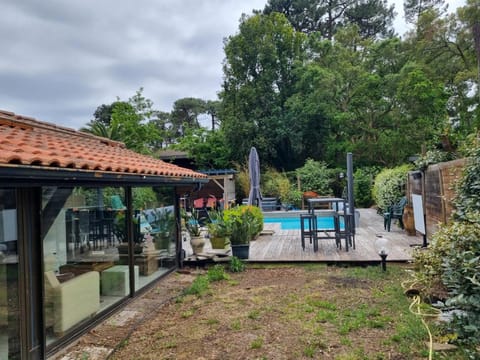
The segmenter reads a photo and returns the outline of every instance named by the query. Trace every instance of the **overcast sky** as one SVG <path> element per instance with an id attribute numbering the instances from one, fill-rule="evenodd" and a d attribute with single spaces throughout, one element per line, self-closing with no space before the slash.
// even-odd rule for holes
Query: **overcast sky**
<path id="1" fill-rule="evenodd" d="M 117 96 L 126 101 L 142 86 L 144 96 L 152 100 L 156 109 L 170 112 L 175 100 L 185 97 L 196 97 L 208 100 L 216 99 L 222 80 L 223 39 L 237 32 L 239 19 L 242 13 L 250 14 L 253 9 L 263 9 L 267 0 L 69 0 L 0 0 L 0 50 L 0 109 L 77 129 L 87 124 L 98 105 L 113 103 Z M 399 34 L 404 32 L 402 0 L 395 0 L 397 15 L 396 27 Z M 464 4 L 464 0 L 449 0 L 451 10 Z"/>

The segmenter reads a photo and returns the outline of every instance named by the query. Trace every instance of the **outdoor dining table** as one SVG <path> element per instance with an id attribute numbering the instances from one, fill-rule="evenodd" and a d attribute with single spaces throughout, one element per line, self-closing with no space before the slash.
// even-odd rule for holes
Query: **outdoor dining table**
<path id="1" fill-rule="evenodd" d="M 351 240 L 351 235 L 350 222 L 345 214 L 346 205 L 346 201 L 344 198 L 332 197 L 320 197 L 314 198 L 307 199 L 308 207 L 308 212 L 312 217 L 316 225 L 316 221 L 317 217 L 333 217 L 334 227 L 333 229 L 319 229 L 315 225 L 315 231 L 316 233 L 313 239 L 314 243 L 314 251 L 318 251 L 318 239 L 335 239 L 337 247 L 341 247 L 341 239 L 345 237 L 345 250 L 348 251 Z M 344 217 L 344 229 L 342 232 L 340 225 L 340 217 Z M 328 230 L 334 230 L 334 236 L 329 234 Z M 321 205 L 323 209 L 315 209 Z M 329 207 L 326 210 L 325 207 Z"/>

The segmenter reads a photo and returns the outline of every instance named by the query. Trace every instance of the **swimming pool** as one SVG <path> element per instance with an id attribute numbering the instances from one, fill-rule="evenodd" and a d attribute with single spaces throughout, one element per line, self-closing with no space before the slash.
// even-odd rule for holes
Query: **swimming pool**
<path id="1" fill-rule="evenodd" d="M 264 223 L 280 223 L 282 230 L 300 230 L 300 218 L 299 213 L 296 217 L 288 216 L 277 216 L 273 217 L 264 214 Z M 333 217 L 317 217 L 317 229 L 334 229 L 334 224 Z M 343 228 L 343 221 L 341 218 L 340 227 Z M 305 219 L 305 227 L 308 228 L 307 222 Z"/>

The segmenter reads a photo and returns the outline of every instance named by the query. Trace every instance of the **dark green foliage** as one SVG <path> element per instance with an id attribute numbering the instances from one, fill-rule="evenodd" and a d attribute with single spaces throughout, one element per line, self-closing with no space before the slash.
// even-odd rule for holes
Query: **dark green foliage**
<path id="1" fill-rule="evenodd" d="M 325 163 L 309 159 L 308 158 L 303 167 L 296 170 L 296 172 L 300 182 L 300 186 L 302 191 L 313 191 L 320 195 L 333 195 L 332 184 L 332 180 L 335 175 L 332 170 L 328 169 Z"/>
<path id="2" fill-rule="evenodd" d="M 365 0 L 361 1 L 351 0 L 344 1 L 332 0 L 269 0 L 263 11 L 264 14 L 269 14 L 273 12 L 283 13 L 288 19 L 292 25 L 296 30 L 309 34 L 317 32 L 323 37 L 331 40 L 337 31 L 343 27 L 353 24 L 358 26 L 363 37 L 372 37 L 392 35 L 392 23 L 394 15 L 394 9 L 393 5 L 387 6 L 386 2 L 382 0 Z"/>
<path id="3" fill-rule="evenodd" d="M 456 211 L 455 214 L 455 218 L 461 221 L 466 221 L 480 223 L 480 146 L 477 144 L 470 152 L 465 169 L 457 190 L 458 195 L 455 200 Z"/>
<path id="4" fill-rule="evenodd" d="M 379 168 L 373 167 L 367 168 L 359 168 L 355 171 L 354 176 L 354 190 L 355 206 L 361 208 L 366 208 L 370 207 L 374 204 L 374 200 L 372 196 L 372 189 L 374 182 L 374 180 L 379 171 Z"/>

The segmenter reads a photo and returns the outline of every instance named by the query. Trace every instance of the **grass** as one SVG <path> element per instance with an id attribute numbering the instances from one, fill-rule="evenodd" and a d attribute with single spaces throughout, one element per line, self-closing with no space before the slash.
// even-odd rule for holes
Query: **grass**
<path id="1" fill-rule="evenodd" d="M 175 319 L 162 319 L 161 324 L 171 324 L 160 330 L 165 335 L 161 342 L 171 344 L 179 358 L 181 349 L 187 349 L 191 357 L 211 358 L 204 349 L 215 348 L 215 354 L 243 349 L 245 358 L 264 358 L 273 359 L 281 355 L 290 358 L 329 358 L 340 360 L 387 359 L 391 358 L 418 359 L 425 358 L 428 354 L 425 343 L 428 339 L 427 333 L 419 318 L 408 311 L 410 299 L 405 296 L 401 285 L 406 276 L 403 266 L 389 266 L 387 273 L 377 267 L 351 268 L 328 267 L 324 265 L 280 266 L 256 267 L 261 269 L 258 274 L 250 267 L 246 273 L 234 273 L 225 276 L 223 268 L 217 267 L 208 270 L 206 275 L 199 275 L 188 289 L 184 291 L 183 301 L 172 304 L 171 312 Z M 462 360 L 467 359 L 458 351 L 447 355 L 436 353 L 434 359 L 451 359 Z"/>

